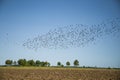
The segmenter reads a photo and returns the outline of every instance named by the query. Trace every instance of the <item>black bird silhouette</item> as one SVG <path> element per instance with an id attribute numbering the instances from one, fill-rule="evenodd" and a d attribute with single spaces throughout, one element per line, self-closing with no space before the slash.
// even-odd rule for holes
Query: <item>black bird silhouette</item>
<path id="1" fill-rule="evenodd" d="M 23 46 L 29 49 L 34 49 L 36 50 L 42 48 L 55 48 L 53 49 L 63 48 L 78 47 L 82 47 L 89 43 L 93 43 L 94 42 L 98 39 L 107 35 L 114 34 L 114 35 L 120 32 L 120 18 L 117 18 L 113 19 L 108 19 L 108 20 L 103 22 L 99 24 L 93 25 L 88 25 L 90 26 L 86 25 L 80 24 L 71 25 L 63 27 L 59 27 L 55 29 L 51 30 L 45 34 L 43 35 L 37 35 L 39 36 L 32 38 L 34 39 L 29 39 L 23 43 Z"/>

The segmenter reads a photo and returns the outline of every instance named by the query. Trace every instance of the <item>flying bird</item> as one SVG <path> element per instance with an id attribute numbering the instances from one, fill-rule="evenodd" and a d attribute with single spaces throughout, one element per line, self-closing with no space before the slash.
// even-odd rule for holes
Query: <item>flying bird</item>
<path id="1" fill-rule="evenodd" d="M 114 19 L 110 19 L 99 24 L 93 25 L 88 25 L 80 24 L 70 25 L 63 27 L 59 27 L 49 31 L 46 33 L 42 35 L 39 35 L 31 39 L 27 39 L 23 44 L 23 46 L 29 49 L 33 49 L 36 50 L 42 48 L 47 48 L 58 49 L 63 48 L 78 47 L 82 47 L 88 44 L 93 43 L 98 39 L 107 35 L 119 33 L 120 31 L 120 18 L 116 18 Z"/>

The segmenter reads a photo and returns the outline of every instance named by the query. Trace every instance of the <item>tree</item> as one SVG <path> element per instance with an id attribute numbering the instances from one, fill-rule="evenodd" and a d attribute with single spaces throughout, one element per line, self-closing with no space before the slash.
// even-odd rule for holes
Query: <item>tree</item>
<path id="1" fill-rule="evenodd" d="M 50 67 L 50 63 L 46 61 L 45 63 L 44 61 L 44 66 Z"/>
<path id="2" fill-rule="evenodd" d="M 61 66 L 62 67 L 64 67 L 63 63 Z"/>
<path id="3" fill-rule="evenodd" d="M 46 62 L 48 61 L 44 62 L 44 66 L 48 66 L 48 62 Z"/>
<path id="4" fill-rule="evenodd" d="M 57 65 L 60 66 L 61 66 L 61 62 L 57 62 Z"/>
<path id="5" fill-rule="evenodd" d="M 42 61 L 41 64 L 42 67 L 46 66 L 46 63 Z"/>
<path id="6" fill-rule="evenodd" d="M 47 66 L 50 67 L 50 63 L 48 61 Z"/>
<path id="7" fill-rule="evenodd" d="M 17 62 L 15 61 L 12 63 L 15 65 L 17 65 Z"/>
<path id="8" fill-rule="evenodd" d="M 19 59 L 18 62 L 19 65 L 24 66 L 25 66 L 27 62 L 26 59 Z"/>
<path id="9" fill-rule="evenodd" d="M 34 66 L 35 64 L 34 60 L 28 60 L 27 63 L 29 66 Z"/>
<path id="10" fill-rule="evenodd" d="M 6 60 L 5 63 L 7 65 L 11 65 L 13 61 L 11 60 Z"/>
<path id="11" fill-rule="evenodd" d="M 42 63 L 38 60 L 36 60 L 35 64 L 37 65 L 35 66 L 40 66 L 41 64 Z"/>
<path id="12" fill-rule="evenodd" d="M 77 60 L 74 61 L 74 66 L 77 66 L 75 67 L 79 66 L 79 61 Z"/>
<path id="13" fill-rule="evenodd" d="M 68 60 L 66 63 L 67 66 L 70 66 L 70 62 Z"/>

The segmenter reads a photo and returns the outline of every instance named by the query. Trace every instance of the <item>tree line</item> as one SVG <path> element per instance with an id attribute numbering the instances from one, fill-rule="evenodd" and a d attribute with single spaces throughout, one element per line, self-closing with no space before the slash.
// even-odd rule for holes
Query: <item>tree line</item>
<path id="1" fill-rule="evenodd" d="M 35 62 L 33 59 L 29 60 L 23 59 L 19 59 L 18 61 L 14 61 L 9 59 L 5 61 L 6 66 L 37 66 L 46 67 L 50 67 L 50 62 L 37 60 Z M 79 61 L 76 59 L 75 61 L 74 59 L 73 65 L 76 67 L 80 66 L 79 65 Z M 64 67 L 64 66 L 61 62 L 57 62 L 57 66 L 60 67 Z M 71 66 L 71 64 L 68 60 L 66 63 L 66 66 Z"/>

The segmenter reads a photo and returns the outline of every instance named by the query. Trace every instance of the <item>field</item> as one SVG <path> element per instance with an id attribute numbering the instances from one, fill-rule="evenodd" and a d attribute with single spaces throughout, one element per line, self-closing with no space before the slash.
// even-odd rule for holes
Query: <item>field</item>
<path id="1" fill-rule="evenodd" d="M 86 68 L 88 69 L 84 68 L 55 68 L 39 67 L 0 67 L 0 80 L 120 80 L 120 70 L 118 69 L 94 69 Z"/>

